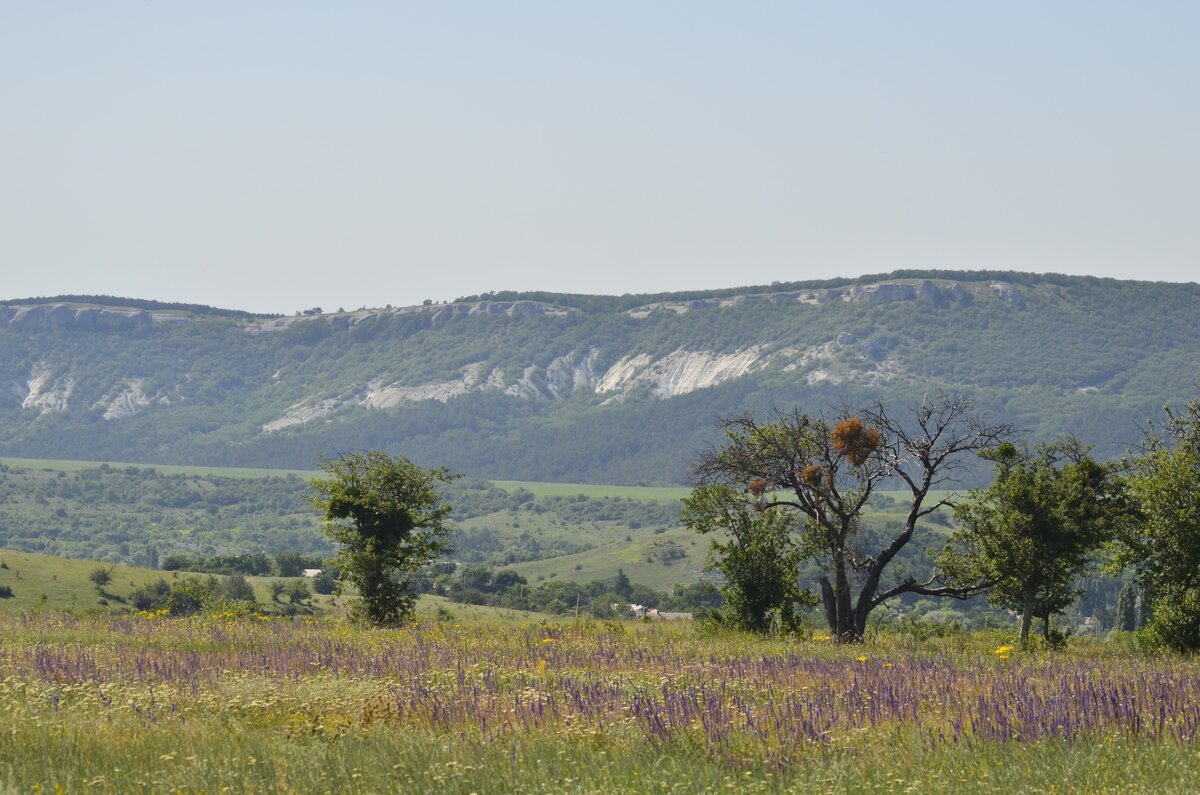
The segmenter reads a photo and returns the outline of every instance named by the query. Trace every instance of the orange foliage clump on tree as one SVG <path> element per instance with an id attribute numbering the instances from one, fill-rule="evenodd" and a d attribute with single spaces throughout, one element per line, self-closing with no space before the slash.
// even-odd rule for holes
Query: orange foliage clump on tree
<path id="1" fill-rule="evenodd" d="M 834 449 L 848 460 L 855 466 L 862 466 L 879 446 L 882 440 L 882 434 L 877 428 L 865 425 L 855 416 L 837 422 L 830 434 Z"/>
<path id="2" fill-rule="evenodd" d="M 816 489 L 821 488 L 824 471 L 820 466 L 814 463 L 811 463 L 804 467 L 800 474 L 802 480 L 809 488 Z"/>
<path id="3" fill-rule="evenodd" d="M 766 491 L 768 484 L 766 480 L 762 479 L 755 479 L 750 482 L 748 486 L 748 491 L 755 496 L 761 496 Z"/>

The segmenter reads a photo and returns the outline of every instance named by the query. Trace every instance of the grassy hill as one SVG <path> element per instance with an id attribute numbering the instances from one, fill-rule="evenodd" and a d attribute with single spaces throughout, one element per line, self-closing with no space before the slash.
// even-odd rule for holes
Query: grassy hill
<path id="1" fill-rule="evenodd" d="M 165 572 L 147 568 L 0 549 L 0 585 L 12 588 L 12 598 L 0 598 L 0 611 L 57 610 L 118 613 L 132 609 L 123 601 L 137 588 L 163 578 L 170 581 L 189 576 L 204 576 L 177 572 Z M 484 606 L 453 603 L 443 597 L 425 594 L 418 599 L 417 612 L 420 617 L 441 618 L 461 622 L 512 622 L 558 620 L 544 614 Z M 267 612 L 277 611 L 279 604 L 272 601 L 269 588 L 279 577 L 247 577 L 254 587 L 259 605 Z M 311 604 L 313 612 L 320 615 L 344 615 L 344 604 L 332 597 L 314 593 Z M 96 568 L 109 569 L 113 580 L 100 591 L 88 578 Z"/>
<path id="2" fill-rule="evenodd" d="M 170 582 L 192 575 L 185 572 L 166 572 L 150 568 L 83 559 L 66 558 L 0 548 L 0 584 L 12 588 L 13 597 L 0 600 L 0 610 L 61 609 L 75 611 L 97 610 L 120 611 L 130 609 L 126 600 L 134 590 L 160 579 Z M 247 577 L 255 589 L 257 600 L 268 610 L 274 606 L 269 589 L 274 577 Z M 109 570 L 112 578 L 110 583 L 99 590 L 88 578 L 98 567 Z M 314 595 L 313 605 L 317 612 L 337 612 L 330 596 Z"/>
<path id="3" fill-rule="evenodd" d="M 10 587 L 14 596 L 0 600 L 0 609 L 30 610 L 36 608 L 82 610 L 102 607 L 99 602 L 103 598 L 89 579 L 89 574 L 97 567 L 109 568 L 112 574 L 112 582 L 103 590 L 118 596 L 126 596 L 135 589 L 164 576 L 164 572 L 147 568 L 85 560 L 71 559 L 11 550 L 0 550 L 0 586 Z M 115 605 L 117 600 L 108 600 Z"/>

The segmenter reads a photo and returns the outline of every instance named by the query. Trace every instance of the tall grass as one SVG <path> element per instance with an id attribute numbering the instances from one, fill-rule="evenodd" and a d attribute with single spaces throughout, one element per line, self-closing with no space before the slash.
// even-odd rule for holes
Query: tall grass
<path id="1" fill-rule="evenodd" d="M 189 791 L 404 792 L 1004 791 L 1186 791 L 1200 770 L 1195 734 L 1200 723 L 1200 665 L 1178 657 L 1156 658 L 1120 646 L 1094 643 L 1065 654 L 996 653 L 1003 638 L 982 634 L 924 642 L 885 636 L 865 647 L 836 647 L 823 640 L 781 641 L 732 634 L 703 634 L 679 625 L 459 623 L 426 621 L 398 631 L 357 631 L 336 620 L 114 619 L 22 614 L 0 616 L 0 719 L 7 737 L 0 744 L 0 785 L 15 791 Z"/>

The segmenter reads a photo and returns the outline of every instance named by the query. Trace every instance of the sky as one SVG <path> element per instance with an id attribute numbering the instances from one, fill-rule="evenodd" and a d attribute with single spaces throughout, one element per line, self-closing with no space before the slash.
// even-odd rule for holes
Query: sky
<path id="1" fill-rule="evenodd" d="M 708 288 L 885 272 L 899 268 L 1008 269 L 1171 281 L 1200 281 L 1200 2 L 644 2 L 204 2 L 12 2 L 0 2 L 0 298 L 98 293 L 274 312 L 409 304 L 505 289 L 617 294 Z"/>

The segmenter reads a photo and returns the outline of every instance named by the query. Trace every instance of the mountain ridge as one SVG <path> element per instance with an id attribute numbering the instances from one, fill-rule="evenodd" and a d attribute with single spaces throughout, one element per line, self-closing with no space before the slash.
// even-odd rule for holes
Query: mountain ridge
<path id="1" fill-rule="evenodd" d="M 1036 437 L 1071 431 L 1095 440 L 1102 455 L 1115 456 L 1137 439 L 1138 427 L 1164 405 L 1192 398 L 1200 381 L 1200 336 L 1190 319 L 1200 314 L 1200 285 L 994 271 L 903 271 L 879 275 L 700 291 L 599 296 L 537 292 L 486 293 L 452 302 L 276 316 L 149 301 L 52 301 L 42 304 L 0 301 L 0 454 L 220 465 L 310 467 L 318 454 L 354 447 L 381 447 L 484 477 L 623 483 L 681 482 L 697 447 L 715 439 L 715 421 L 725 413 L 797 404 L 811 411 L 850 401 L 912 402 L 927 390 L 966 393 L 988 414 L 1015 422 Z"/>

